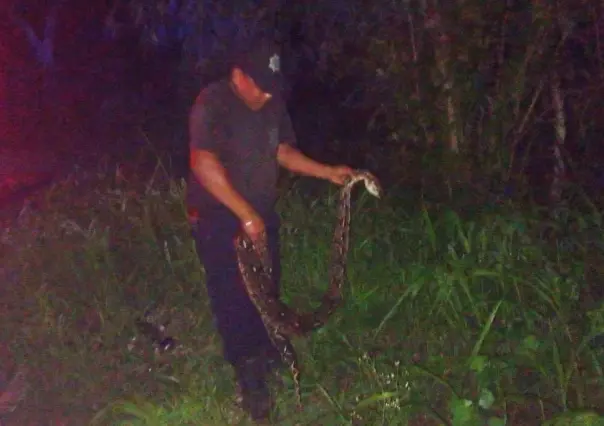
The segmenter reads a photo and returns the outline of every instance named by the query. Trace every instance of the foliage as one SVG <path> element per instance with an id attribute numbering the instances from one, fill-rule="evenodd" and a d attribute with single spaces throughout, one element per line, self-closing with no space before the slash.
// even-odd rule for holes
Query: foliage
<path id="1" fill-rule="evenodd" d="M 603 306 L 584 302 L 587 288 L 598 288 L 604 250 L 601 212 L 594 209 L 579 216 L 570 211 L 547 224 L 536 212 L 510 203 L 475 209 L 459 196 L 447 205 L 413 202 L 419 195 L 394 193 L 378 202 L 359 190 L 354 199 L 353 230 L 345 304 L 327 326 L 309 339 L 296 341 L 304 369 L 303 384 L 305 411 L 296 415 L 292 381 L 277 395 L 281 424 L 514 424 L 597 424 L 603 420 L 595 413 L 604 388 L 602 361 Z M 52 188 L 44 197 L 45 215 L 22 213 L 21 224 L 5 231 L 3 238 L 3 273 L 8 284 L 3 295 L 2 336 L 17 362 L 29 366 L 32 389 L 24 405 L 10 417 L 25 425 L 28 414 L 51 408 L 80 415 L 82 425 L 96 413 L 95 424 L 245 424 L 246 420 L 232 402 L 232 374 L 222 359 L 202 285 L 203 276 L 193 250 L 182 206 L 183 185 L 163 178 L 160 167 L 145 181 L 121 168 L 75 175 Z M 283 220 L 284 301 L 303 310 L 316 303 L 326 284 L 328 255 L 337 197 L 330 186 L 310 198 L 300 182 L 284 188 L 279 207 Z M 152 304 L 168 311 L 181 349 L 172 355 L 141 355 L 128 350 L 135 317 Z"/>
<path id="2" fill-rule="evenodd" d="M 169 2 L 174 8 L 171 14 L 155 0 L 130 0 L 140 28 L 157 33 L 169 17 L 181 30 L 183 50 L 202 64 L 220 61 L 212 52 L 227 49 L 247 34 L 258 31 L 273 31 L 282 41 L 291 65 L 292 79 L 321 81 L 332 90 L 331 95 L 340 106 L 342 116 L 361 114 L 369 132 L 345 143 L 338 155 L 382 171 L 384 179 L 399 181 L 420 178 L 409 174 L 408 162 L 419 162 L 424 154 L 440 145 L 460 156 L 461 169 L 450 169 L 444 180 L 449 183 L 515 182 L 523 185 L 529 182 L 537 193 L 550 183 L 554 161 L 551 151 L 558 137 L 564 149 L 564 163 L 572 179 L 581 185 L 598 178 L 596 169 L 601 153 L 597 145 L 602 111 L 595 101 L 601 98 L 603 54 L 599 40 L 604 20 L 601 8 L 579 1 L 568 0 L 551 3 L 535 0 L 510 0 L 498 2 L 463 0 L 452 2 L 422 0 L 363 2 L 278 2 L 236 4 L 193 1 Z M 440 169 L 450 158 L 441 150 L 431 167 Z M 306 62 L 312 63 L 312 79 L 306 67 L 296 74 L 296 68 Z M 556 110 L 555 96 L 562 98 L 564 110 Z"/>
<path id="3" fill-rule="evenodd" d="M 183 48 L 183 67 L 213 63 L 241 37 L 257 29 L 276 30 L 293 59 L 312 62 L 312 84 L 326 86 L 337 110 L 368 127 L 357 139 L 332 142 L 338 161 L 357 159 L 357 164 L 375 169 L 387 185 L 389 198 L 376 202 L 360 192 L 354 201 L 353 232 L 345 305 L 327 326 L 308 339 L 296 341 L 302 360 L 305 412 L 295 414 L 291 382 L 278 393 L 278 415 L 282 424 L 444 424 L 448 425 L 501 424 L 601 424 L 604 377 L 602 372 L 604 321 L 601 285 L 603 253 L 601 199 L 589 198 L 589 188 L 566 187 L 567 204 L 552 212 L 510 200 L 509 193 L 524 194 L 531 183 L 537 195 L 548 184 L 554 140 L 562 147 L 564 162 L 579 183 L 592 182 L 599 149 L 602 86 L 601 9 L 578 1 L 508 0 L 504 2 L 461 1 L 343 2 L 219 3 L 196 1 L 123 0 L 109 16 L 107 24 L 118 34 L 124 23 L 139 29 L 144 45 Z M 19 213 L 19 222 L 2 233 L 2 294 L 0 365 L 26 365 L 31 388 L 23 405 L 8 417 L 18 424 L 32 424 L 31 418 L 41 413 L 59 425 L 67 415 L 79 425 L 93 419 L 98 424 L 245 424 L 247 420 L 233 404 L 232 373 L 223 362 L 183 209 L 184 184 L 165 178 L 159 166 L 150 177 L 125 170 L 127 166 L 82 170 L 52 187 L 43 197 Z M 324 290 L 336 198 L 333 188 L 317 185 L 311 196 L 307 179 L 283 186 L 279 209 L 283 219 L 284 300 L 302 310 L 316 303 Z M 157 355 L 148 345 L 133 351 L 134 322 L 151 306 L 171 318 L 170 331 L 182 345 L 173 353 Z M 169 146 L 177 119 L 146 117 L 164 133 L 153 135 Z M 115 12 L 125 5 L 127 19 Z"/>

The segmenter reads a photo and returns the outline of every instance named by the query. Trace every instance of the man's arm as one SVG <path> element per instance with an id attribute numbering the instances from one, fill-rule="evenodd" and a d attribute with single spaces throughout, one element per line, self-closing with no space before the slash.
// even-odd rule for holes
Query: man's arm
<path id="1" fill-rule="evenodd" d="M 309 158 L 295 148 L 297 143 L 295 134 L 290 116 L 284 105 L 282 105 L 283 110 L 281 114 L 279 126 L 279 137 L 281 142 L 278 146 L 277 151 L 277 159 L 279 164 L 283 167 L 295 173 L 314 177 L 322 179 L 328 179 L 330 167 L 315 161 Z"/>
<path id="2" fill-rule="evenodd" d="M 348 177 L 354 172 L 349 166 L 342 165 L 332 166 L 317 162 L 309 158 L 288 144 L 283 143 L 278 146 L 278 151 L 277 156 L 279 164 L 292 172 L 314 177 L 327 180 L 338 185 L 343 185 Z"/>
<path id="3" fill-rule="evenodd" d="M 190 157 L 190 166 L 196 179 L 211 195 L 228 208 L 244 223 L 248 222 L 255 219 L 257 215 L 252 207 L 234 188 L 231 184 L 228 178 L 225 170 L 216 155 L 209 151 L 196 149 L 192 149 Z"/>
<path id="4" fill-rule="evenodd" d="M 282 113 L 279 131 L 279 136 L 283 142 L 278 145 L 277 152 L 277 159 L 279 164 L 283 167 L 295 173 L 314 177 L 327 180 L 339 185 L 343 184 L 347 176 L 351 175 L 352 171 L 348 166 L 331 166 L 312 160 L 294 147 L 296 144 L 296 139 L 290 117 L 286 110 Z"/>
<path id="5" fill-rule="evenodd" d="M 322 179 L 329 179 L 332 167 L 315 161 L 306 156 L 295 148 L 282 142 L 278 147 L 277 156 L 278 163 L 283 167 L 295 173 L 314 177 Z"/>
<path id="6" fill-rule="evenodd" d="M 195 178 L 203 188 L 235 214 L 244 224 L 257 220 L 258 216 L 252 207 L 233 187 L 219 158 L 220 148 L 219 141 L 214 130 L 214 120 L 213 109 L 207 105 L 201 94 L 191 111 L 189 117 L 190 149 L 190 168 Z"/>

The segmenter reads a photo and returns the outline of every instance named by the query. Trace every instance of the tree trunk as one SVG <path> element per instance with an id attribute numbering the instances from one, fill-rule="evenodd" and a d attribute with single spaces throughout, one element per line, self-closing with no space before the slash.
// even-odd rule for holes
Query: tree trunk
<path id="1" fill-rule="evenodd" d="M 551 88 L 552 100 L 555 113 L 555 141 L 553 147 L 553 157 L 554 163 L 552 180 L 549 195 L 549 199 L 552 204 L 559 204 L 562 199 L 563 184 L 564 184 L 566 172 L 565 165 L 562 155 L 562 150 L 566 140 L 567 128 L 563 96 L 561 92 L 559 75 L 554 74 L 551 80 Z"/>

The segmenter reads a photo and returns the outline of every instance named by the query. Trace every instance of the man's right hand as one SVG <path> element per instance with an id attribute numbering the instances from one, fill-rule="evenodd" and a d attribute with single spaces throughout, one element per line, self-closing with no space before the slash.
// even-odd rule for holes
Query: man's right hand
<path id="1" fill-rule="evenodd" d="M 259 215 L 254 213 L 241 220 L 243 230 L 245 231 L 252 241 L 254 243 L 266 238 L 266 230 L 265 225 L 263 219 Z"/>
<path id="2" fill-rule="evenodd" d="M 226 175 L 226 171 L 216 155 L 214 153 L 204 150 L 191 150 L 191 168 L 195 176 L 202 186 L 220 202 L 236 215 L 240 219 L 242 228 L 246 232 L 254 244 L 265 235 L 265 226 L 263 220 L 248 202 L 234 189 Z"/>

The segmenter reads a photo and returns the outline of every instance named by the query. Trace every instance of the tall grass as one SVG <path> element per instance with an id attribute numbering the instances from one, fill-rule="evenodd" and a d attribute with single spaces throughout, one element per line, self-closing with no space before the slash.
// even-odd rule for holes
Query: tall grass
<path id="1" fill-rule="evenodd" d="M 280 424 L 451 425 L 512 424 L 602 424 L 596 413 L 604 396 L 603 349 L 604 307 L 583 303 L 586 287 L 601 285 L 604 254 L 601 213 L 595 210 L 577 217 L 569 211 L 547 224 L 538 213 L 509 204 L 469 212 L 462 204 L 428 208 L 411 195 L 402 198 L 397 190 L 378 202 L 359 188 L 353 200 L 352 238 L 344 303 L 326 327 L 306 339 L 294 341 L 304 369 L 303 382 L 304 412 L 296 413 L 293 387 L 285 371 L 286 387 L 279 391 L 275 416 Z M 222 360 L 203 284 L 204 278 L 190 239 L 183 209 L 184 184 L 164 179 L 141 180 L 105 169 L 86 178 L 72 177 L 50 189 L 42 202 L 43 210 L 22 215 L 20 224 L 4 231 L 2 254 L 4 279 L 1 338 L 18 364 L 28 365 L 30 393 L 9 419 L 21 425 L 38 416 L 77 419 L 80 424 L 135 425 L 220 425 L 249 424 L 233 402 L 232 372 Z M 284 300 L 302 311 L 313 307 L 326 287 L 330 243 L 335 224 L 336 188 L 328 187 L 312 198 L 295 185 L 280 199 Z M 146 342 L 137 342 L 141 350 L 129 350 L 136 334 L 135 321 L 150 306 L 170 320 L 169 331 L 181 345 L 172 353 L 156 355 Z M 570 415 L 575 423 L 560 423 Z"/>

